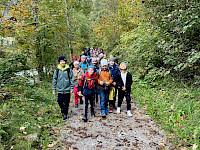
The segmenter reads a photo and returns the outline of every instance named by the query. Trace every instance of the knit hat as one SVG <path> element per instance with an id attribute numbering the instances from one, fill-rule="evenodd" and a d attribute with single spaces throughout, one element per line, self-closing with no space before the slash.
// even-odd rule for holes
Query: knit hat
<path id="1" fill-rule="evenodd" d="M 86 57 L 87 56 L 83 55 L 81 56 L 81 60 L 82 58 L 86 59 Z"/>
<path id="2" fill-rule="evenodd" d="M 89 66 L 88 69 L 88 71 L 91 67 L 94 71 L 94 67 L 93 66 Z"/>
<path id="3" fill-rule="evenodd" d="M 104 56 L 103 53 L 100 53 L 99 56 L 102 57 Z"/>
<path id="4" fill-rule="evenodd" d="M 79 66 L 79 62 L 78 61 L 74 61 L 73 65 L 74 63 L 74 65 L 78 64 Z"/>
<path id="5" fill-rule="evenodd" d="M 126 63 L 122 62 L 120 65 L 120 69 L 127 69 L 127 67 Z"/>
<path id="6" fill-rule="evenodd" d="M 110 57 L 109 62 L 111 61 L 115 62 L 115 58 L 114 57 Z"/>
<path id="7" fill-rule="evenodd" d="M 74 54 L 73 59 L 77 59 L 77 56 L 75 55 Z"/>
<path id="8" fill-rule="evenodd" d="M 105 59 L 104 58 L 101 62 L 101 67 L 106 66 L 108 66 L 108 61 Z"/>
<path id="9" fill-rule="evenodd" d="M 92 58 L 92 62 L 95 61 L 97 61 L 97 59 L 98 58 L 94 57 Z"/>
<path id="10" fill-rule="evenodd" d="M 61 56 L 58 58 L 58 62 L 59 64 L 61 60 L 64 60 L 66 62 L 67 61 L 65 56 Z"/>

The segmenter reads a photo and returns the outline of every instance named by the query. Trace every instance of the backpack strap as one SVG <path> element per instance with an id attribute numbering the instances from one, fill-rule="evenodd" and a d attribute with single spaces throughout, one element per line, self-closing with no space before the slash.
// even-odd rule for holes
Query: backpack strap
<path id="1" fill-rule="evenodd" d="M 60 69 L 56 68 L 56 74 L 57 78 L 56 83 L 57 85 L 58 78 L 59 70 Z"/>
<path id="2" fill-rule="evenodd" d="M 70 68 L 67 68 L 67 70 L 69 82 L 70 84 Z"/>
<path id="3" fill-rule="evenodd" d="M 70 68 L 67 68 L 67 70 L 69 82 L 70 84 Z M 56 69 L 57 81 L 58 79 L 59 69 L 57 67 Z M 56 83 L 57 85 L 57 82 Z"/>

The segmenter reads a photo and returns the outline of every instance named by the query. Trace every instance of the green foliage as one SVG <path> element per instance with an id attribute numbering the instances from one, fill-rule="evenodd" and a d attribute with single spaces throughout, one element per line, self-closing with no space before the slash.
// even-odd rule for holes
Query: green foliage
<path id="1" fill-rule="evenodd" d="M 15 79 L 8 84 L 6 88 L 1 89 L 1 91 L 7 91 L 12 94 L 15 98 L 5 100 L 0 106 L 0 144 L 3 149 L 10 149 L 12 145 L 16 149 L 41 149 L 41 148 L 45 149 L 50 142 L 55 141 L 57 135 L 54 132 L 53 128 L 54 126 L 58 127 L 63 124 L 61 122 L 62 119 L 60 113 L 59 107 L 56 101 L 51 92 L 51 83 L 45 82 L 32 86 L 29 84 L 27 79 L 20 78 L 22 79 Z M 37 139 L 29 140 L 28 135 L 34 134 L 37 133 Z M 22 127 L 25 129 L 20 130 L 20 127 Z"/>
<path id="2" fill-rule="evenodd" d="M 28 69 L 27 64 L 27 60 L 25 55 L 21 54 L 14 54 L 10 55 L 6 55 L 6 58 L 0 58 L 1 63 L 0 66 L 0 76 L 1 80 L 0 82 L 4 82 L 6 78 L 7 79 L 14 75 L 14 73 L 24 70 Z"/>
<path id="3" fill-rule="evenodd" d="M 200 59 L 199 50 L 200 40 L 199 42 L 200 22 L 199 12 L 200 2 L 198 1 L 187 1 L 177 0 L 179 1 L 171 0 L 165 0 L 163 1 L 154 0 L 150 1 L 147 1 L 146 5 L 152 17 L 151 20 L 154 25 L 160 27 L 161 33 L 159 36 L 162 42 L 158 43 L 164 55 L 163 63 L 167 65 L 167 69 L 176 72 L 180 77 L 187 78 L 194 78 L 195 75 L 198 75 L 199 69 L 199 61 Z"/>
<path id="4" fill-rule="evenodd" d="M 135 100 L 142 106 L 143 106 L 146 111 L 146 113 L 153 117 L 155 120 L 167 133 L 169 140 L 181 147 L 185 147 L 189 148 L 195 144 L 199 147 L 200 139 L 200 120 L 197 118 L 200 118 L 200 108 L 199 101 L 200 93 L 199 95 L 200 88 L 191 88 L 187 87 L 182 83 L 174 82 L 170 79 L 167 79 L 161 82 L 160 82 L 156 89 L 149 86 L 146 82 L 137 82 L 137 84 L 133 86 L 133 90 L 132 93 Z"/>

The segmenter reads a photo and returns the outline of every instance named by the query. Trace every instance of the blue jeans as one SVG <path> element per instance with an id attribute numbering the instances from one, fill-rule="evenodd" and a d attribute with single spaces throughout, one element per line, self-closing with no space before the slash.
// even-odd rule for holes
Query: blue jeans
<path id="1" fill-rule="evenodd" d="M 109 94 L 109 90 L 99 90 L 100 100 L 101 114 L 102 115 L 108 113 L 109 113 L 108 107 L 106 106 L 108 106 Z"/>

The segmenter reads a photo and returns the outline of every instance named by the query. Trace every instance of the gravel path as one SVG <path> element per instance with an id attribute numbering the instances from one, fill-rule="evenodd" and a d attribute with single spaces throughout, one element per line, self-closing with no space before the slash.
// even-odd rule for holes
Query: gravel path
<path id="1" fill-rule="evenodd" d="M 156 125 L 149 116 L 144 113 L 144 111 L 140 110 L 135 106 L 132 101 L 132 109 L 133 117 L 128 117 L 126 113 L 126 104 L 125 99 L 121 108 L 121 113 L 119 114 L 116 113 L 116 110 L 112 113 L 108 115 L 106 119 L 102 119 L 100 113 L 100 108 L 99 104 L 95 107 L 96 117 L 90 117 L 88 122 L 86 123 L 82 121 L 83 111 L 83 105 L 79 105 L 79 108 L 72 108 L 68 121 L 67 120 L 66 125 L 61 128 L 60 131 L 61 136 L 58 137 L 58 141 L 54 147 L 49 149 L 66 149 L 73 150 L 77 149 L 82 150 L 116 150 L 148 150 L 167 149 L 166 145 L 168 145 L 166 138 L 163 133 L 160 132 L 156 126 Z M 70 106 L 73 106 L 72 102 Z M 90 113 L 87 115 L 90 116 Z"/>

